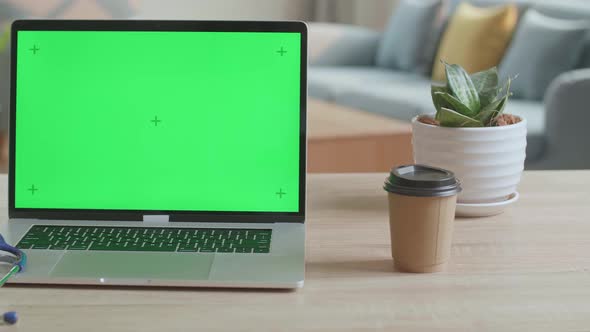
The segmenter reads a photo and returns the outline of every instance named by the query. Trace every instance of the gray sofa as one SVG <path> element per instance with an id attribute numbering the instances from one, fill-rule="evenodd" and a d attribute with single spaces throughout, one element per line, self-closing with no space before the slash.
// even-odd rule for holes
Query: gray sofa
<path id="1" fill-rule="evenodd" d="M 310 28 L 310 66 L 308 78 L 309 96 L 407 121 L 417 115 L 434 112 L 430 94 L 430 75 L 394 70 L 377 66 L 375 60 L 378 46 L 388 35 L 357 26 L 325 23 L 311 23 Z M 590 34 L 588 32 L 582 59 L 576 69 L 563 73 L 553 80 L 542 100 L 511 99 L 505 112 L 526 117 L 528 124 L 527 169 L 579 169 L 590 168 L 590 150 L 586 147 L 590 139 L 590 109 L 588 101 L 590 94 Z M 561 18 L 590 20 L 590 2 L 549 1 L 517 0 L 521 11 L 533 8 L 546 15 Z M 472 0 L 478 5 L 490 5 L 507 2 L 499 0 Z M 459 1 L 452 1 L 443 16 L 447 20 Z M 440 29 L 444 29 L 444 22 Z"/>

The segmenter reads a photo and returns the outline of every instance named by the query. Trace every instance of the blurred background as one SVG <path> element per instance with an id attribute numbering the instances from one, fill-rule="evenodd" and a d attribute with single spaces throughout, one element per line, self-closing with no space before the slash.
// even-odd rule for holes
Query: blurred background
<path id="1" fill-rule="evenodd" d="M 341 131 L 328 149 L 325 141 L 310 137 L 312 153 L 317 140 L 317 154 L 328 160 L 338 160 L 337 166 L 319 167 L 322 171 L 386 171 L 394 162 L 405 162 L 411 159 L 409 122 L 413 116 L 433 112 L 429 86 L 436 80 L 436 59 L 459 57 L 457 45 L 476 62 L 482 57 L 479 40 L 491 39 L 513 19 L 510 32 L 503 37 L 509 47 L 498 49 L 495 65 L 506 68 L 532 66 L 530 76 L 523 72 L 518 81 L 524 91 L 532 87 L 537 89 L 534 95 L 516 92 L 506 111 L 526 118 L 528 127 L 527 169 L 577 169 L 590 168 L 590 151 L 584 145 L 590 141 L 590 113 L 587 106 L 587 93 L 590 89 L 590 29 L 582 31 L 580 27 L 585 23 L 590 27 L 590 0 L 165 0 L 0 0 L 0 149 L 0 171 L 6 171 L 6 135 L 8 116 L 9 76 L 9 28 L 12 20 L 22 18 L 95 19 L 274 20 L 302 20 L 310 23 L 309 95 L 313 102 L 309 109 L 324 116 L 310 118 L 324 127 L 317 131 L 332 132 L 333 120 L 338 120 Z M 347 165 L 349 148 L 340 142 L 351 142 L 350 129 L 365 124 L 368 129 L 357 133 L 355 144 L 375 135 L 383 126 L 390 118 L 401 139 L 396 152 L 383 145 L 360 145 L 359 153 L 374 149 L 366 159 L 366 165 Z M 470 29 L 479 33 L 465 49 L 463 32 Z M 446 29 L 454 19 L 467 28 Z M 538 87 L 538 73 L 542 73 L 547 84 Z M 518 9 L 518 15 L 510 16 L 510 6 Z M 384 158 L 384 148 L 391 156 Z M 383 137 L 391 144 L 392 138 Z M 347 116 L 351 123 L 344 123 Z"/>
<path id="2" fill-rule="evenodd" d="M 382 29 L 385 25 L 396 0 L 196 0 L 0 0 L 0 31 L 2 35 L 0 42 L 0 146 L 4 148 L 0 158 L 0 171 L 6 172 L 6 136 L 8 116 L 9 76 L 9 58 L 7 50 L 9 26 L 12 20 L 23 18 L 66 19 L 159 19 L 214 20 L 218 19 L 233 20 L 295 20 L 337 22 L 355 24 Z"/>

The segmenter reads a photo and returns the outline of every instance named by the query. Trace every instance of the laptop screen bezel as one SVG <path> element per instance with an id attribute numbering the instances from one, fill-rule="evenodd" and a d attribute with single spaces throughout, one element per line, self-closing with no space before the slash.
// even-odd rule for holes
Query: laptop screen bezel
<path id="1" fill-rule="evenodd" d="M 307 88 L 307 27 L 305 23 L 297 21 L 170 21 L 148 20 L 18 20 L 13 22 L 11 34 L 10 95 L 9 145 L 9 218 L 40 219 L 54 219 L 106 221 L 120 220 L 125 221 L 142 221 L 146 215 L 168 215 L 170 221 L 207 222 L 304 222 L 306 206 L 306 130 Z M 68 209 L 46 208 L 15 208 L 15 183 L 16 107 L 17 54 L 18 31 L 120 31 L 221 32 L 288 32 L 299 33 L 301 37 L 300 72 L 300 116 L 299 157 L 299 212 L 242 212 L 196 211 L 143 210 Z"/>

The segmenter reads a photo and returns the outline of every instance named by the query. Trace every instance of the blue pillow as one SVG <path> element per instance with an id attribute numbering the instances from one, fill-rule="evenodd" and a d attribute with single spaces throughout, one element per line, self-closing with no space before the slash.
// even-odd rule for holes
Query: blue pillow
<path id="1" fill-rule="evenodd" d="M 401 0 L 397 6 L 387 26 L 377 51 L 376 62 L 377 66 L 412 72 L 417 72 L 426 73 L 431 64 L 425 55 L 428 53 L 428 43 L 434 31 L 434 25 L 437 20 L 442 4 L 441 0 Z"/>
<path id="2" fill-rule="evenodd" d="M 536 4 L 534 8 L 544 15 L 557 18 L 572 20 L 581 20 L 590 21 L 590 1 L 582 2 L 568 2 L 563 1 L 554 3 L 550 2 Z M 582 53 L 577 68 L 590 68 L 590 31 L 588 31 Z"/>
<path id="3" fill-rule="evenodd" d="M 515 97 L 532 100 L 541 100 L 549 84 L 560 74 L 575 68 L 580 59 L 586 34 L 590 28 L 590 22 L 583 20 L 566 20 L 546 16 L 531 8 L 523 17 L 514 36 L 510 46 L 500 65 L 500 76 L 505 79 L 509 76 L 519 75 L 513 83 L 511 89 Z"/>
<path id="4" fill-rule="evenodd" d="M 581 58 L 579 67 L 582 68 L 590 68 L 590 31 L 589 31 L 586 36 L 584 49 L 582 53 L 582 57 Z"/>

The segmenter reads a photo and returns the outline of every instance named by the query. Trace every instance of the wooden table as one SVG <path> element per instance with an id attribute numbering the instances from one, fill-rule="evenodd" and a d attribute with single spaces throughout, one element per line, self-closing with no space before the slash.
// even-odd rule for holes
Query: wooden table
<path id="1" fill-rule="evenodd" d="M 219 331 L 413 331 L 443 328 L 448 331 L 590 331 L 590 171 L 571 172 L 526 172 L 520 190 L 522 199 L 503 215 L 480 219 L 457 219 L 450 270 L 443 273 L 422 275 L 394 273 L 390 256 L 385 195 L 380 186 L 386 174 L 326 175 L 311 175 L 309 179 L 309 205 L 306 286 L 295 292 L 246 290 L 240 291 L 207 289 L 49 288 L 12 287 L 0 289 L 0 309 L 17 309 L 22 321 L 14 328 L 0 327 L 0 331 L 153 331 L 188 330 Z M 6 218 L 6 176 L 0 178 L 3 222 Z"/>
<path id="2" fill-rule="evenodd" d="M 393 165 L 412 163 L 411 124 L 387 117 L 313 99 L 308 101 L 308 171 L 315 173 L 375 172 L 389 171 Z"/>

